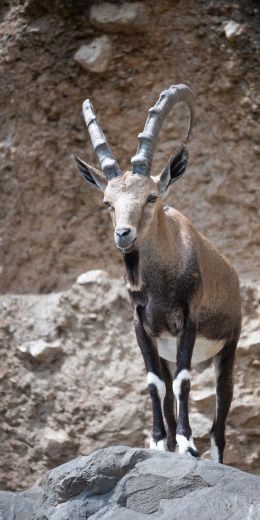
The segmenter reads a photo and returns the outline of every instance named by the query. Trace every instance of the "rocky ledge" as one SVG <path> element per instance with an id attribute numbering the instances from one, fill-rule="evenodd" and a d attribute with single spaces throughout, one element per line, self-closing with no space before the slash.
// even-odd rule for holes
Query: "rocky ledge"
<path id="1" fill-rule="evenodd" d="M 260 518 L 260 478 L 230 467 L 195 459 L 191 457 L 159 451 L 115 446 L 98 450 L 87 456 L 81 456 L 50 471 L 40 487 L 36 487 L 26 492 L 15 493 L 7 492 L 0 492 L 0 520 L 18 519 L 23 520 L 135 520 L 153 519 L 168 520 L 179 518 L 189 518 L 189 520 L 224 520 L 232 518 L 234 520 L 256 520 Z"/>

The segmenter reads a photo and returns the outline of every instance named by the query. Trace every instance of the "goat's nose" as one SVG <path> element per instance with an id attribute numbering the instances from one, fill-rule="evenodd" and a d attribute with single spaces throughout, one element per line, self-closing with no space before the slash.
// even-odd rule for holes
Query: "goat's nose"
<path id="1" fill-rule="evenodd" d="M 126 228 L 122 227 L 123 228 L 117 228 L 116 231 L 116 235 L 120 238 L 124 238 L 128 236 L 131 230 L 130 228 Z"/>

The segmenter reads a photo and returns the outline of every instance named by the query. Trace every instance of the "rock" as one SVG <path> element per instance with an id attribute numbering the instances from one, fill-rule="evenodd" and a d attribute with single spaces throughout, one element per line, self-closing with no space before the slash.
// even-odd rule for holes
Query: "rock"
<path id="1" fill-rule="evenodd" d="M 259 492 L 260 478 L 222 465 L 198 460 L 191 457 L 157 451 L 115 446 L 97 451 L 87 456 L 81 456 L 49 472 L 42 484 L 42 495 L 37 496 L 38 506 L 36 511 L 28 513 L 26 520 L 97 520 L 130 520 L 134 518 L 138 520 L 169 520 L 175 518 L 184 518 L 206 520 L 227 520 L 231 518 L 257 520 L 260 513 Z M 12 511 L 6 500 L 2 511 L 7 515 Z"/>
<path id="2" fill-rule="evenodd" d="M 74 59 L 84 68 L 92 72 L 101 73 L 107 70 L 111 56 L 112 46 L 109 38 L 105 35 L 95 39 L 88 44 L 82 45 L 74 55 Z"/>
<path id="3" fill-rule="evenodd" d="M 101 284 L 108 281 L 108 276 L 106 272 L 101 270 L 92 270 L 84 273 L 83 273 L 77 277 L 76 283 L 80 285 L 85 285 L 94 283 Z"/>
<path id="4" fill-rule="evenodd" d="M 26 32 L 31 33 L 46 33 L 50 32 L 51 28 L 51 24 L 53 21 L 53 17 L 49 15 L 38 18 L 38 19 L 35 20 L 30 24 L 26 27 Z"/>
<path id="5" fill-rule="evenodd" d="M 73 449 L 75 454 L 75 446 L 73 447 L 73 444 L 67 433 L 63 430 L 53 430 L 52 428 L 46 427 L 42 432 L 42 437 L 40 442 L 40 446 L 49 459 L 58 462 L 65 456 L 68 457 L 68 455 L 71 451 Z"/>
<path id="6" fill-rule="evenodd" d="M 32 358 L 36 361 L 40 363 L 45 362 L 50 363 L 59 358 L 60 358 L 63 353 L 61 342 L 58 340 L 52 342 L 48 342 L 42 339 L 32 341 L 25 343 L 22 345 L 18 346 L 18 350 L 23 354 L 27 355 Z"/>
<path id="7" fill-rule="evenodd" d="M 251 350 L 251 355 L 257 357 L 259 356 L 260 352 L 260 335 L 259 330 L 251 330 L 251 333 L 246 336 L 243 335 L 239 343 L 238 350 L 243 355 L 248 355 L 248 351 Z M 258 329 L 259 324 L 258 320 L 253 320 L 253 322 Z"/>
<path id="8" fill-rule="evenodd" d="M 90 21 L 96 28 L 104 29 L 105 31 L 116 32 L 120 31 L 128 33 L 134 32 L 143 31 L 148 22 L 148 12 L 146 6 L 141 2 L 135 2 L 131 3 L 125 2 L 120 5 L 107 2 L 103 2 L 92 6 L 90 12 Z"/>
<path id="9" fill-rule="evenodd" d="M 195 404 L 198 411 L 202 412 L 207 408 L 205 407 L 209 407 L 212 409 L 214 408 L 215 398 L 215 392 L 211 387 L 203 386 L 205 385 L 200 385 L 199 389 L 193 391 L 193 398 L 194 404 Z"/>
<path id="10" fill-rule="evenodd" d="M 224 31 L 225 35 L 228 40 L 232 40 L 241 35 L 244 30 L 244 25 L 243 25 L 232 20 L 225 23 L 224 24 Z"/>
<path id="11" fill-rule="evenodd" d="M 36 486 L 26 491 L 18 493 L 16 492 L 8 492 L 0 491 L 0 516 L 1 520 L 32 520 L 34 513 L 37 513 L 39 507 L 42 502 L 42 496 L 43 492 L 41 488 Z"/>

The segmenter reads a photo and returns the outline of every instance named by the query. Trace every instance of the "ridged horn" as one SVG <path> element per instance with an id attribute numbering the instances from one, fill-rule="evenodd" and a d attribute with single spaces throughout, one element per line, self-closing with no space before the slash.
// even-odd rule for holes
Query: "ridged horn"
<path id="1" fill-rule="evenodd" d="M 93 107 L 89 99 L 86 99 L 83 104 L 83 113 L 87 128 L 89 132 L 93 147 L 98 158 L 103 172 L 108 180 L 123 175 L 118 164 L 112 153 L 105 136 L 98 121 Z"/>
<path id="2" fill-rule="evenodd" d="M 149 176 L 151 169 L 153 157 L 158 136 L 164 120 L 172 108 L 178 103 L 182 101 L 186 102 L 189 108 L 189 124 L 185 144 L 189 141 L 191 135 L 195 112 L 194 96 L 192 90 L 185 84 L 171 85 L 169 88 L 161 93 L 159 99 L 153 107 L 149 109 L 149 113 L 145 125 L 143 132 L 138 135 L 138 145 L 136 155 L 131 160 L 133 174 L 139 174 Z"/>

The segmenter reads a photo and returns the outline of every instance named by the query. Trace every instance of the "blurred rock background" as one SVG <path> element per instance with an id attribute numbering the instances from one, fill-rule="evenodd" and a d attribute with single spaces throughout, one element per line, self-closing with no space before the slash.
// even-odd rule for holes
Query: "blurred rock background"
<path id="1" fill-rule="evenodd" d="M 260 346 L 258 277 L 259 273 L 259 174 L 260 136 L 257 121 L 259 114 L 259 7 L 256 1 L 211 1 L 111 2 L 73 0 L 2 0 L 0 7 L 0 78 L 1 102 L 0 155 L 1 275 L 0 328 L 0 489 L 21 489 L 34 483 L 46 470 L 82 452 L 87 453 L 98 447 L 120 443 L 142 446 L 146 443 L 150 424 L 150 406 L 147 394 L 143 364 L 134 336 L 130 308 L 122 279 L 122 259 L 115 249 L 112 237 L 112 227 L 100 194 L 85 185 L 76 173 L 72 158 L 74 151 L 90 163 L 96 164 L 81 114 L 81 103 L 87 97 L 91 97 L 111 146 L 122 167 L 126 169 L 136 148 L 138 132 L 142 131 L 148 108 L 156 101 L 161 90 L 173 83 L 186 82 L 195 90 L 197 102 L 197 120 L 190 146 L 190 167 L 181 182 L 176 185 L 170 199 L 234 264 L 241 278 L 244 314 L 243 331 L 238 352 L 235 397 L 228 423 L 226 463 L 260 474 L 259 429 L 259 350 Z M 214 377 L 212 367 L 201 373 L 194 373 L 192 389 L 192 424 L 199 449 L 208 457 L 207 436 L 214 408 Z M 162 131 L 154 162 L 154 174 L 159 172 L 184 136 L 187 114 L 181 105 L 168 119 Z M 88 273 L 75 284 L 76 277 L 89 269 L 102 270 Z"/>

